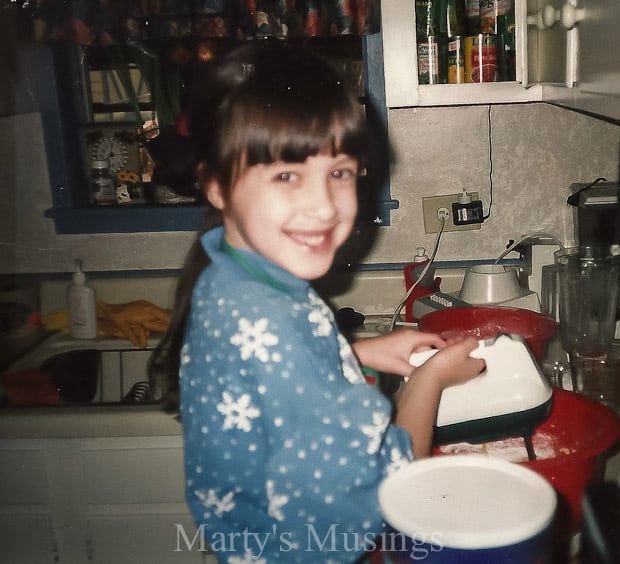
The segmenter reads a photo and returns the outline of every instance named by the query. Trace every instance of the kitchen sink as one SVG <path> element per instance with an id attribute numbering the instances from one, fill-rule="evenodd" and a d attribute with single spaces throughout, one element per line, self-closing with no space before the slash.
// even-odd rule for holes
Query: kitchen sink
<path id="1" fill-rule="evenodd" d="M 147 371 L 149 358 L 159 339 L 150 338 L 145 349 L 137 348 L 127 340 L 111 338 L 77 340 L 65 332 L 56 332 L 27 352 L 3 372 L 0 381 L 0 402 L 3 406 L 30 405 L 64 405 L 68 404 L 95 405 L 120 405 L 154 403 L 159 401 L 161 395 L 150 387 Z"/>

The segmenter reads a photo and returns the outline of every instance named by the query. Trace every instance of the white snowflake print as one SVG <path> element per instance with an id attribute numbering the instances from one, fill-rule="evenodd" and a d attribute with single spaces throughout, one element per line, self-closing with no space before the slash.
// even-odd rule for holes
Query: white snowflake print
<path id="1" fill-rule="evenodd" d="M 320 337 L 325 337 L 330 335 L 332 330 L 331 324 L 329 319 L 324 315 L 322 311 L 318 310 L 311 310 L 308 316 L 308 321 L 316 326 L 313 329 L 313 335 Z"/>
<path id="2" fill-rule="evenodd" d="M 253 324 L 247 319 L 241 318 L 238 323 L 238 332 L 230 338 L 230 342 L 240 348 L 240 355 L 242 360 L 247 360 L 251 357 L 254 356 L 262 362 L 268 362 L 270 358 L 268 347 L 277 345 L 279 341 L 277 336 L 267 331 L 269 321 L 266 317 L 258 320 Z M 278 354 L 271 360 L 278 361 Z"/>
<path id="3" fill-rule="evenodd" d="M 216 516 L 220 517 L 225 513 L 231 511 L 236 506 L 233 500 L 234 496 L 234 492 L 230 491 L 221 498 L 218 498 L 214 489 L 209 489 L 206 495 L 203 490 L 195 490 L 194 493 L 204 507 L 209 509 L 213 509 Z"/>
<path id="4" fill-rule="evenodd" d="M 249 394 L 242 394 L 236 402 L 229 392 L 224 391 L 222 395 L 223 401 L 217 405 L 217 410 L 225 416 L 224 422 L 222 428 L 224 430 L 236 428 L 249 433 L 252 429 L 251 420 L 260 415 L 260 410 L 251 404 L 251 398 Z"/>
<path id="5" fill-rule="evenodd" d="M 373 412 L 372 416 L 373 424 L 371 425 L 361 425 L 360 430 L 370 439 L 367 448 L 367 454 L 375 454 L 379 449 L 385 428 L 389 423 L 389 418 L 387 414 L 380 412 Z"/>
<path id="6" fill-rule="evenodd" d="M 279 521 L 284 521 L 284 516 L 281 509 L 289 500 L 288 496 L 284 495 L 276 494 L 275 489 L 275 485 L 273 480 L 268 480 L 266 483 L 266 488 L 269 505 L 268 514 Z"/>
<path id="7" fill-rule="evenodd" d="M 182 346 L 180 357 L 181 361 L 181 365 L 183 365 L 188 364 L 191 360 L 190 352 L 190 348 L 188 344 L 186 343 Z"/>
<path id="8" fill-rule="evenodd" d="M 227 559 L 228 564 L 267 564 L 267 559 L 259 557 L 255 557 L 250 549 L 246 549 L 245 553 L 241 556 L 231 556 Z"/>
<path id="9" fill-rule="evenodd" d="M 338 336 L 339 350 L 344 377 L 352 384 L 365 383 L 365 379 L 360 369 L 356 359 L 349 344 L 343 336 L 339 334 Z"/>
<path id="10" fill-rule="evenodd" d="M 403 456 L 400 450 L 396 448 L 392 448 L 390 451 L 390 461 L 386 469 L 387 474 L 389 475 L 410 463 L 410 461 L 407 457 Z"/>

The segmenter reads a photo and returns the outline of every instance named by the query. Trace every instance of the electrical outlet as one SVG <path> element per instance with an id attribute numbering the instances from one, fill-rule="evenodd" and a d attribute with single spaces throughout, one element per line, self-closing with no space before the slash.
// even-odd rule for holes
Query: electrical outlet
<path id="1" fill-rule="evenodd" d="M 439 217 L 447 211 L 448 213 L 448 218 L 443 231 L 458 231 L 480 229 L 482 224 L 455 225 L 453 220 L 452 203 L 458 203 L 461 193 L 454 194 L 425 197 L 422 198 L 422 204 L 425 232 L 426 234 L 437 233 L 441 228 L 441 222 Z M 478 199 L 478 192 L 468 192 L 473 201 Z"/>

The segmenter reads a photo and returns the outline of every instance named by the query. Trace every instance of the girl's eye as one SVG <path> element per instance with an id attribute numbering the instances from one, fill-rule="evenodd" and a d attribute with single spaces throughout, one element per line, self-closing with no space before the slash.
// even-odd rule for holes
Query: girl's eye
<path id="1" fill-rule="evenodd" d="M 348 179 L 352 178 L 356 176 L 356 172 L 353 170 L 349 168 L 345 168 L 341 169 L 337 169 L 332 172 L 332 174 L 335 178 L 342 179 Z"/>
<path id="2" fill-rule="evenodd" d="M 275 180 L 279 181 L 280 182 L 294 182 L 297 178 L 297 174 L 293 172 L 281 172 L 276 175 Z"/>

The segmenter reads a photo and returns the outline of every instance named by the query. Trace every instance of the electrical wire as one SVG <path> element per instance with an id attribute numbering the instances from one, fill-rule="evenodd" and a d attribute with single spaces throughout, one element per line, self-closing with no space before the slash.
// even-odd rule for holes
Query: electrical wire
<path id="1" fill-rule="evenodd" d="M 388 332 L 391 333 L 395 326 L 402 309 L 418 284 L 424 277 L 431 266 L 437 253 L 441 237 L 447 221 L 447 217 L 440 218 L 441 226 L 437 234 L 433 249 L 430 258 L 421 273 L 411 286 L 407 291 L 404 297 L 395 309 L 390 321 Z"/>
<path id="2" fill-rule="evenodd" d="M 522 243 L 529 239 L 536 238 L 550 238 L 558 244 L 561 249 L 565 249 L 565 245 L 556 237 L 552 235 L 545 232 L 533 232 L 535 233 L 528 234 L 524 236 L 517 241 L 512 243 L 509 247 L 498 256 L 495 261 L 495 264 L 497 264 L 507 255 L 511 252 Z"/>
<path id="3" fill-rule="evenodd" d="M 489 218 L 491 214 L 491 210 L 493 203 L 493 163 L 492 140 L 492 128 L 491 111 L 492 105 L 489 103 L 487 116 L 488 128 L 488 149 L 489 171 L 489 204 L 488 213 L 485 215 L 483 215 L 483 221 Z"/>

